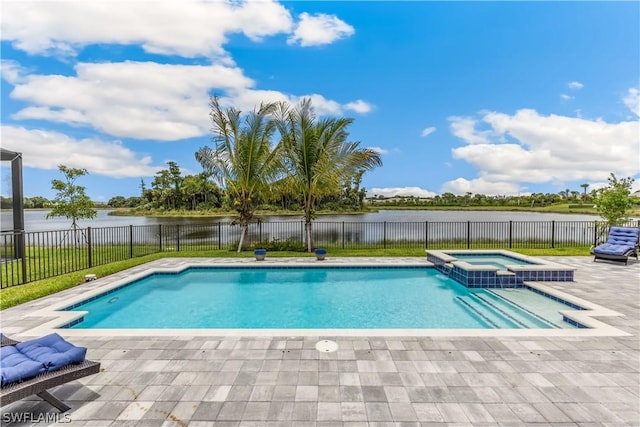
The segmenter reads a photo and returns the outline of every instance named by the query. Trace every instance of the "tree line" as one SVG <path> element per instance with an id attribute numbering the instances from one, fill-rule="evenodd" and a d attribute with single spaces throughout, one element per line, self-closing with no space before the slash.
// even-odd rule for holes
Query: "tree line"
<path id="1" fill-rule="evenodd" d="M 310 99 L 304 99 L 294 106 L 284 102 L 262 104 L 246 114 L 232 107 L 223 107 L 218 97 L 211 97 L 210 114 L 214 146 L 202 146 L 194 155 L 204 170 L 198 174 L 184 176 L 177 162 L 167 162 L 167 168 L 157 172 L 148 188 L 142 179 L 140 185 L 141 195 L 135 198 L 114 197 L 107 203 L 111 207 L 130 207 L 149 210 L 187 210 L 222 209 L 236 212 L 234 223 L 242 228 L 237 252 L 249 246 L 248 224 L 261 220 L 254 214 L 259 207 L 272 206 L 303 211 L 305 223 L 305 245 L 308 251 L 313 251 L 313 237 L 311 224 L 319 207 L 362 209 L 366 192 L 360 186 L 363 174 L 367 171 L 382 165 L 379 153 L 371 149 L 359 147 L 360 143 L 349 140 L 348 128 L 354 119 L 316 116 Z M 71 219 L 74 229 L 77 219 L 95 217 L 97 211 L 87 206 L 86 188 L 75 183 L 77 178 L 88 173 L 86 169 L 75 169 L 59 164 L 65 180 L 52 180 L 52 188 L 58 192 L 48 217 L 63 216 Z"/>
<path id="2" fill-rule="evenodd" d="M 563 190 L 558 193 L 535 193 L 519 195 L 495 195 L 475 194 L 470 192 L 460 195 L 449 192 L 431 197 L 401 196 L 387 197 L 375 195 L 367 200 L 372 204 L 378 206 L 450 206 L 455 207 L 478 206 L 488 206 L 503 207 L 507 206 L 522 207 L 542 207 L 560 204 L 569 204 L 576 207 L 593 206 L 598 197 L 598 191 L 594 190 L 587 194 L 583 194 L 576 191 Z"/>

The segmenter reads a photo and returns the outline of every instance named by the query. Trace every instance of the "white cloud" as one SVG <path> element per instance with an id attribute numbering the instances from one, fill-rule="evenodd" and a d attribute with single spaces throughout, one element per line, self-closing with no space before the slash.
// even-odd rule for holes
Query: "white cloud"
<path id="1" fill-rule="evenodd" d="M 489 195 L 514 195 L 518 194 L 520 189 L 518 185 L 510 182 L 490 182 L 482 178 L 478 178 L 470 180 L 463 178 L 457 178 L 457 179 L 450 181 L 444 183 L 441 191 L 442 193 L 449 192 L 456 194 L 464 194 L 469 193 Z"/>
<path id="2" fill-rule="evenodd" d="M 26 76 L 27 72 L 18 62 L 11 60 L 6 60 L 2 59 L 4 60 L 0 60 L 0 74 L 2 78 L 10 84 L 14 84 L 22 82 Z"/>
<path id="3" fill-rule="evenodd" d="M 636 88 L 630 88 L 627 93 L 627 94 L 623 99 L 624 104 L 637 116 L 640 116 L 640 91 Z"/>
<path id="4" fill-rule="evenodd" d="M 574 97 L 563 93 L 559 96 L 564 100 L 569 100 L 574 99 Z"/>
<path id="5" fill-rule="evenodd" d="M 568 88 L 576 90 L 582 89 L 584 86 L 581 82 L 575 81 L 573 81 L 567 84 Z"/>
<path id="6" fill-rule="evenodd" d="M 109 135 L 142 139 L 152 139 L 166 141 L 199 136 L 208 133 L 208 91 L 212 88 L 224 89 L 251 87 L 253 81 L 245 77 L 240 69 L 220 65 L 198 66 L 157 64 L 152 62 L 95 63 L 81 63 L 76 66 L 77 76 L 45 75 L 31 75 L 26 77 L 24 82 L 16 85 L 10 96 L 15 99 L 28 102 L 33 105 L 15 113 L 12 117 L 17 120 L 38 119 L 70 124 L 91 126 Z"/>
<path id="7" fill-rule="evenodd" d="M 357 113 L 364 114 L 369 112 L 373 109 L 372 105 L 362 100 L 357 100 L 353 102 L 350 102 L 344 105 L 344 109 L 353 111 Z"/>
<path id="8" fill-rule="evenodd" d="M 328 44 L 343 38 L 349 37 L 355 33 L 354 28 L 334 15 L 321 14 L 311 15 L 305 12 L 299 15 L 300 21 L 296 24 L 292 35 L 286 40 L 290 44 L 299 43 L 302 47 Z"/>
<path id="9" fill-rule="evenodd" d="M 425 137 L 431 134 L 436 131 L 436 127 L 431 126 L 433 127 L 428 127 L 424 129 L 421 133 L 421 136 L 424 137 Z"/>
<path id="10" fill-rule="evenodd" d="M 227 93 L 222 99 L 224 105 L 232 105 L 244 111 L 250 111 L 262 102 L 287 101 L 296 104 L 302 96 L 287 95 L 280 92 L 254 89 L 254 81 L 244 76 L 243 71 L 237 67 L 218 64 L 208 65 L 172 65 L 149 62 L 128 62 L 118 63 L 80 63 L 76 65 L 76 76 L 49 75 L 27 75 L 14 63 L 2 64 L 3 76 L 16 85 L 10 97 L 31 104 L 11 115 L 14 120 L 44 120 L 78 126 L 90 126 L 106 134 L 116 137 L 170 141 L 205 135 L 209 132 L 209 93 Z M 344 105 L 317 94 L 309 95 L 318 114 L 342 114 L 350 104 L 360 106 L 367 104 L 360 100 Z"/>
<path id="11" fill-rule="evenodd" d="M 242 111 L 251 111 L 261 103 L 282 102 L 292 102 L 291 97 L 281 92 L 271 90 L 249 89 L 239 87 L 234 90 L 228 91 L 226 95 L 220 97 L 220 105 L 224 107 L 232 106 Z"/>
<path id="12" fill-rule="evenodd" d="M 360 100 L 345 104 L 341 104 L 336 101 L 328 99 L 321 95 L 317 94 L 302 95 L 298 96 L 270 90 L 248 89 L 239 88 L 238 90 L 229 92 L 228 95 L 221 97 L 221 105 L 226 106 L 233 106 L 243 111 L 249 111 L 262 102 L 266 103 L 271 102 L 287 102 L 293 106 L 297 104 L 304 98 L 310 98 L 315 111 L 319 115 L 343 115 L 347 109 L 358 112 L 356 109 L 364 110 L 366 102 Z M 354 109 L 354 105 L 359 106 Z"/>
<path id="13" fill-rule="evenodd" d="M 484 131 L 481 132 L 476 130 L 477 121 L 468 117 L 463 117 L 453 116 L 448 118 L 451 124 L 451 129 L 453 134 L 470 144 L 482 144 L 488 142 L 488 132 Z"/>
<path id="14" fill-rule="evenodd" d="M 476 167 L 479 175 L 476 180 L 456 180 L 446 184 L 452 188 L 464 189 L 472 184 L 484 189 L 489 184 L 500 186 L 512 185 L 511 190 L 516 189 L 516 183 L 539 183 L 581 180 L 588 182 L 605 180 L 611 172 L 625 176 L 635 176 L 638 172 L 638 160 L 640 156 L 640 121 L 628 121 L 615 123 L 554 115 L 544 116 L 533 110 L 523 109 L 512 115 L 494 112 L 486 113 L 478 120 L 464 121 L 465 132 L 461 132 L 457 121 L 452 121 L 452 132 L 465 140 L 469 144 L 452 150 L 453 157 L 467 162 Z M 477 135 L 476 126 L 488 126 L 489 130 Z M 481 190 L 469 190 L 477 193 Z"/>
<path id="15" fill-rule="evenodd" d="M 361 99 L 342 104 L 318 94 L 288 94 L 275 91 L 256 89 L 254 81 L 246 76 L 223 49 L 228 33 L 241 33 L 253 40 L 280 33 L 293 34 L 293 21 L 288 10 L 276 1 L 216 1 L 188 0 L 181 2 L 136 0 L 132 1 L 52 1 L 36 2 L 28 1 L 3 3 L 1 18 L 2 39 L 12 42 L 13 46 L 34 55 L 43 54 L 72 55 L 84 47 L 94 44 L 140 45 L 146 52 L 187 57 L 210 57 L 211 65 L 182 65 L 147 62 L 95 63 L 77 63 L 75 76 L 30 74 L 15 61 L 2 61 L 1 68 L 3 79 L 15 86 L 11 93 L 11 98 L 26 102 L 27 106 L 11 115 L 14 120 L 44 120 L 76 126 L 88 126 L 115 137 L 169 141 L 205 135 L 209 132 L 208 104 L 210 93 L 221 95 L 226 103 L 246 111 L 251 110 L 261 102 L 286 101 L 293 103 L 304 97 L 310 97 L 318 114 L 343 114 L 346 110 L 365 114 L 373 107 Z M 353 29 L 335 16 L 303 14 L 296 30 L 296 40 L 303 45 L 326 43 L 353 34 Z"/>
<path id="16" fill-rule="evenodd" d="M 330 115 L 339 114 L 342 110 L 342 106 L 338 102 L 331 100 L 327 99 L 323 96 L 318 94 L 311 94 L 300 97 L 295 97 L 291 100 L 297 103 L 303 98 L 310 98 L 315 111 L 319 115 Z"/>
<path id="17" fill-rule="evenodd" d="M 123 1 L 14 1 L 4 2 L 1 19 L 2 39 L 11 42 L 14 47 L 30 54 L 46 54 L 64 56 L 76 55 L 85 46 L 96 44 L 140 45 L 146 52 L 167 55 L 176 55 L 184 57 L 229 57 L 224 48 L 228 34 L 241 33 L 255 42 L 265 37 L 283 33 L 289 35 L 287 42 L 305 47 L 329 44 L 337 40 L 352 36 L 355 32 L 354 28 L 334 15 L 301 13 L 296 24 L 286 6 L 272 0 L 250 1 L 219 1 L 183 0 L 178 3 L 166 0 L 154 1 L 145 0 Z"/>
<path id="18" fill-rule="evenodd" d="M 94 138 L 80 139 L 74 139 L 62 133 L 44 130 L 26 129 L 22 127 L 10 126 L 2 126 L 0 130 L 4 148 L 22 153 L 23 166 L 44 169 L 57 169 L 59 164 L 77 168 L 86 168 L 90 173 L 118 178 L 152 176 L 159 170 L 164 166 L 152 166 L 152 159 L 148 156 L 141 156 L 125 147 L 117 141 L 106 141 Z"/>
<path id="19" fill-rule="evenodd" d="M 291 32 L 293 24 L 290 14 L 283 5 L 271 0 L 236 2 L 185 0 L 179 2 L 138 0 L 134 1 L 15 1 L 3 2 L 2 25 L 2 39 L 11 41 L 14 47 L 32 54 L 49 53 L 67 55 L 75 54 L 79 48 L 92 44 L 116 44 L 125 45 L 139 44 L 149 53 L 172 54 L 187 57 L 227 55 L 222 47 L 228 33 L 242 33 L 255 41 L 265 36 Z"/>
<path id="20" fill-rule="evenodd" d="M 436 193 L 430 191 L 419 187 L 390 187 L 386 188 L 375 188 L 367 189 L 367 197 L 381 196 L 385 197 L 404 196 L 412 196 L 426 198 L 430 197 L 434 197 Z"/>
<path id="21" fill-rule="evenodd" d="M 424 128 L 421 133 L 420 131 L 420 136 L 428 136 L 435 132 L 436 130 L 435 126 L 430 126 L 432 127 Z"/>

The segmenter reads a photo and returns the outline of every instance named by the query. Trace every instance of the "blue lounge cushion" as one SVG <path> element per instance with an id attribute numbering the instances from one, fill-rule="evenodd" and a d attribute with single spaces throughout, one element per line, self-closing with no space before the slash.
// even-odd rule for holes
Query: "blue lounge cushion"
<path id="1" fill-rule="evenodd" d="M 56 333 L 35 339 L 22 342 L 15 346 L 21 353 L 31 359 L 39 362 L 44 366 L 47 371 L 53 371 L 69 365 L 84 362 L 87 349 L 84 347 L 79 347 L 70 343 Z"/>
<path id="2" fill-rule="evenodd" d="M 0 347 L 0 385 L 3 387 L 12 383 L 30 379 L 46 371 L 45 366 L 41 363 L 33 360 L 18 351 L 17 347 L 11 346 Z"/>
<path id="3" fill-rule="evenodd" d="M 636 228 L 620 227 L 611 227 L 608 237 L 607 243 L 614 245 L 622 245 L 629 246 L 633 248 L 638 242 L 640 233 L 640 229 Z"/>
<path id="4" fill-rule="evenodd" d="M 607 243 L 600 245 L 593 249 L 593 253 L 595 254 L 610 255 L 623 256 L 634 250 L 634 246 L 632 246 L 625 244 L 616 244 Z"/>

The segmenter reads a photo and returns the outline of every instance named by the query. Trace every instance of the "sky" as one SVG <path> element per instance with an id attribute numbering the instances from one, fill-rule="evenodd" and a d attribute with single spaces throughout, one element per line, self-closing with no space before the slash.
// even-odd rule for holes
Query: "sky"
<path id="1" fill-rule="evenodd" d="M 149 186 L 156 171 L 167 168 L 166 162 L 175 161 L 186 175 L 203 171 L 193 154 L 202 146 L 212 146 L 208 99 L 217 94 L 223 105 L 251 111 L 262 102 L 283 101 L 294 103 L 309 96 L 319 116 L 351 117 L 350 139 L 379 152 L 384 165 L 365 174 L 362 184 L 370 196 L 410 195 L 428 197 L 446 192 L 503 195 L 558 192 L 567 189 L 582 192 L 581 183 L 593 189 L 606 185 L 609 174 L 640 179 L 640 2 L 512 2 L 254 1 L 82 0 L 53 1 L 3 0 L 1 18 L 1 146 L 23 154 L 24 196 L 55 197 L 50 180 L 62 178 L 57 165 L 88 169 L 89 174 L 78 181 L 94 201 L 108 201 L 112 196 L 139 196 L 141 179 Z M 6 163 L 2 169 L 2 195 L 11 194 Z"/>

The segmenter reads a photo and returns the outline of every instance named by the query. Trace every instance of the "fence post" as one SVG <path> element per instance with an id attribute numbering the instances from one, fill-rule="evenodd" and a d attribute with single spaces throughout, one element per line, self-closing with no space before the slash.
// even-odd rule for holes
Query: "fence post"
<path id="1" fill-rule="evenodd" d="M 593 247 L 597 246 L 598 244 L 598 223 L 596 220 L 594 223 L 594 228 L 593 243 Z"/>
<path id="2" fill-rule="evenodd" d="M 342 221 L 342 249 L 346 248 L 345 247 L 345 223 L 346 222 Z"/>
<path id="3" fill-rule="evenodd" d="M 512 249 L 513 241 L 513 237 L 512 233 L 513 229 L 513 222 L 511 219 L 509 222 L 509 248 Z"/>
<path id="4" fill-rule="evenodd" d="M 429 248 L 428 247 L 428 236 L 429 238 L 428 229 L 428 221 L 425 221 L 425 249 Z"/>
<path id="5" fill-rule="evenodd" d="M 176 224 L 176 239 L 177 243 L 176 248 L 177 246 L 177 252 L 180 252 L 180 224 Z"/>
<path id="6" fill-rule="evenodd" d="M 471 222 L 469 221 L 467 221 L 467 248 L 470 249 L 470 243 L 471 235 L 470 237 Z"/>
<path id="7" fill-rule="evenodd" d="M 129 252 L 130 258 L 133 258 L 133 225 L 129 225 Z"/>
<path id="8" fill-rule="evenodd" d="M 262 223 L 261 221 L 257 224 L 259 224 L 259 241 L 261 244 L 262 240 Z"/>
<path id="9" fill-rule="evenodd" d="M 21 231 L 17 230 L 13 230 L 12 240 L 14 252 L 12 258 L 17 259 L 25 259 L 25 241 L 24 230 Z M 2 243 L 6 244 L 6 240 Z M 18 231 L 18 234 L 15 232 Z"/>
<path id="10" fill-rule="evenodd" d="M 218 222 L 218 250 L 222 249 L 221 248 L 221 222 Z"/>
<path id="11" fill-rule="evenodd" d="M 88 262 L 88 268 L 92 268 L 92 231 L 91 227 L 87 227 L 87 240 L 88 248 L 87 252 Z"/>
<path id="12" fill-rule="evenodd" d="M 21 254 L 22 256 L 21 261 L 22 283 L 22 284 L 26 283 L 27 273 L 27 264 L 26 255 L 25 250 L 26 252 L 26 246 L 25 241 L 26 239 L 25 232 L 21 230 L 19 239 L 20 239 L 22 247 L 22 251 Z"/>
<path id="13" fill-rule="evenodd" d="M 386 249 L 386 227 L 387 223 L 385 220 L 383 223 L 383 249 Z"/>
<path id="14" fill-rule="evenodd" d="M 160 224 L 158 224 L 159 243 L 159 252 L 162 252 L 162 225 Z"/>
<path id="15" fill-rule="evenodd" d="M 555 220 L 552 220 L 551 227 L 551 248 L 555 248 Z"/>

